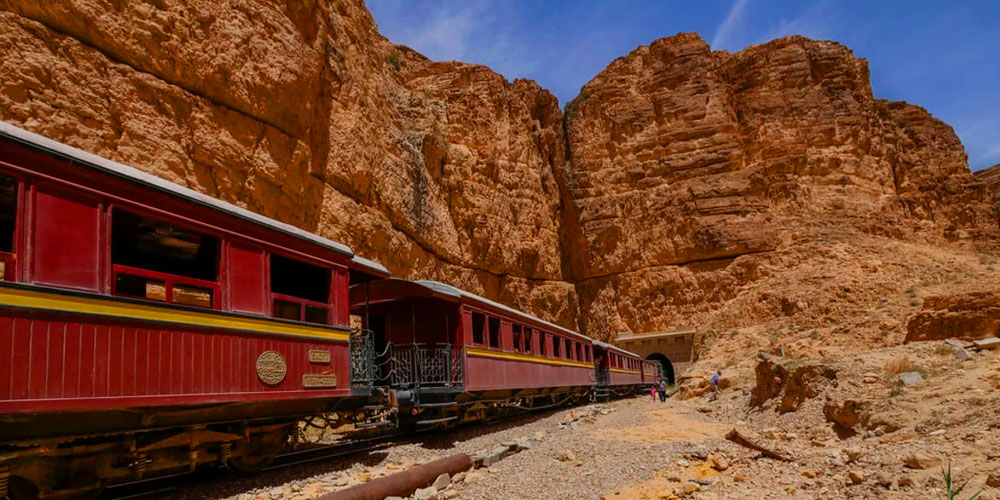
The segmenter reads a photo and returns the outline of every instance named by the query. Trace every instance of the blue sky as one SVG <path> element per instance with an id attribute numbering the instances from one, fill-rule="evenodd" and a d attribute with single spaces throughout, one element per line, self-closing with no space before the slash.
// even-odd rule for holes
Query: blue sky
<path id="1" fill-rule="evenodd" d="M 875 97 L 916 103 L 955 128 L 968 153 L 973 171 L 1000 163 L 1000 1 L 994 1 L 764 0 L 366 0 L 383 34 L 393 42 L 407 45 L 435 60 L 456 60 L 487 65 L 510 79 L 531 78 L 557 95 L 563 105 L 577 95 L 580 88 L 614 59 L 654 40 L 681 32 L 698 32 L 713 48 L 734 51 L 784 35 L 798 34 L 841 42 L 869 61 Z"/>

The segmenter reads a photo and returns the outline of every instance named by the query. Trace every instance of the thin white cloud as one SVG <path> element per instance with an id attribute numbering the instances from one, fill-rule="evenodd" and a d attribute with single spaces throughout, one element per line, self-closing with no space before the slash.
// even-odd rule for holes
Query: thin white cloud
<path id="1" fill-rule="evenodd" d="M 796 17 L 789 19 L 780 19 L 776 25 L 770 28 L 764 38 L 758 41 L 758 43 L 764 42 L 778 38 L 794 35 L 801 35 L 815 39 L 823 39 L 830 36 L 831 28 L 830 24 L 835 16 L 828 1 L 820 0 L 812 5 Z"/>
<path id="2" fill-rule="evenodd" d="M 430 22 L 421 27 L 409 43 L 423 53 L 435 60 L 462 60 L 467 58 L 470 39 L 476 25 L 475 20 L 476 14 L 472 9 L 467 8 L 455 11 L 445 9 L 439 10 Z"/>
<path id="3" fill-rule="evenodd" d="M 742 22 L 749 0 L 736 0 L 730 9 L 726 17 L 717 29 L 711 43 L 711 49 L 716 50 L 726 48 L 731 38 L 736 27 Z"/>

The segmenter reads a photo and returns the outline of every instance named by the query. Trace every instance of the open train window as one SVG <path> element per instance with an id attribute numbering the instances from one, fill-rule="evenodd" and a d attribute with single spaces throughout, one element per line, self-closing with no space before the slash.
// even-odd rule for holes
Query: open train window
<path id="1" fill-rule="evenodd" d="M 513 347 L 515 352 L 522 352 L 524 351 L 522 326 L 518 324 L 512 324 Z"/>
<path id="2" fill-rule="evenodd" d="M 546 356 L 546 337 L 545 332 L 539 330 L 538 334 L 539 340 L 539 355 Z"/>
<path id="3" fill-rule="evenodd" d="M 562 342 L 562 338 L 552 335 L 552 353 L 553 357 L 560 357 L 560 346 Z"/>
<path id="4" fill-rule="evenodd" d="M 181 227 L 159 219 L 139 215 L 121 210 L 114 210 L 112 214 L 112 245 L 111 254 L 114 277 L 114 294 L 186 305 L 211 308 L 216 307 L 219 289 L 217 281 L 219 248 L 218 238 Z"/>
<path id="5" fill-rule="evenodd" d="M 489 339 L 489 343 L 490 347 L 500 348 L 500 319 L 492 317 L 488 318 Z"/>
<path id="6" fill-rule="evenodd" d="M 13 278 L 14 264 L 13 258 L 15 239 L 18 204 L 18 192 L 19 182 L 13 177 L 0 174 L 0 280 L 9 280 Z"/>
<path id="7" fill-rule="evenodd" d="M 524 352 L 529 354 L 533 352 L 532 337 L 532 329 L 525 326 L 524 331 L 523 343 L 524 347 Z"/>
<path id="8" fill-rule="evenodd" d="M 272 307 L 272 316 L 285 319 L 321 324 L 329 323 L 329 307 L 331 273 L 329 269 L 296 260 L 279 255 L 270 254 L 270 268 Z"/>
<path id="9" fill-rule="evenodd" d="M 485 344 L 484 336 L 485 318 L 483 314 L 474 312 L 472 315 L 472 323 L 473 343 L 482 345 Z"/>
<path id="10" fill-rule="evenodd" d="M 582 361 L 584 360 L 582 344 L 578 343 L 576 343 L 576 354 L 577 352 L 576 358 L 577 360 Z"/>

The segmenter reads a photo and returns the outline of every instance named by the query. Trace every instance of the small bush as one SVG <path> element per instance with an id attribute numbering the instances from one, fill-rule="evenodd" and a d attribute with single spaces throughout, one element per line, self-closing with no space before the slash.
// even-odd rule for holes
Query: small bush
<path id="1" fill-rule="evenodd" d="M 904 357 L 895 358 L 887 361 L 884 365 L 884 369 L 888 374 L 895 375 L 906 372 L 913 371 L 916 366 L 909 358 L 904 356 Z"/>
<path id="2" fill-rule="evenodd" d="M 393 67 L 394 71 L 399 71 L 401 64 L 400 60 L 397 54 L 393 53 L 386 56 L 386 61 Z"/>

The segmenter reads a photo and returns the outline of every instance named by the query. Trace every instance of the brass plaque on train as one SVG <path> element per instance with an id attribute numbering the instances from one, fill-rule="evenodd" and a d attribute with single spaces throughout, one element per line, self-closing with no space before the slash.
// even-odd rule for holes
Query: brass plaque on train
<path id="1" fill-rule="evenodd" d="M 308 354 L 308 358 L 311 363 L 330 363 L 331 359 L 331 354 L 329 350 L 309 350 Z"/>
<path id="2" fill-rule="evenodd" d="M 304 374 L 302 380 L 303 387 L 308 388 L 319 388 L 336 387 L 337 381 L 336 375 L 328 374 Z"/>
<path id="3" fill-rule="evenodd" d="M 262 353 L 258 358 L 256 364 L 256 368 L 259 379 L 264 383 L 268 385 L 275 385 L 284 380 L 287 372 L 287 366 L 285 361 L 281 354 L 277 352 L 268 350 Z"/>

